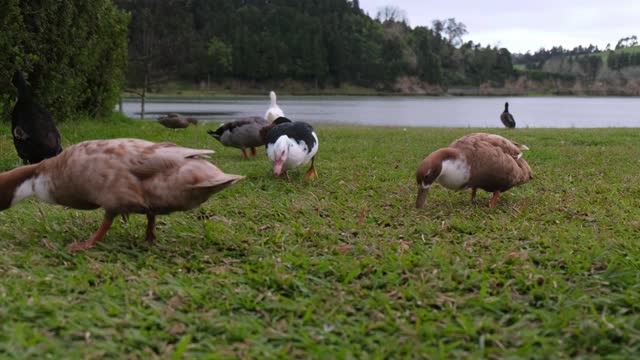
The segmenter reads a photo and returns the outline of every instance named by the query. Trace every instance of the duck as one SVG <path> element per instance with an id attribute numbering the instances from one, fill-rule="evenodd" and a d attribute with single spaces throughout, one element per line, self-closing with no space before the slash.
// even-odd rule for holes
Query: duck
<path id="1" fill-rule="evenodd" d="M 276 94 L 274 91 L 270 91 L 270 102 L 271 100 L 270 106 L 266 112 L 264 118 L 269 121 L 273 121 L 278 118 L 281 117 L 285 117 L 285 115 L 281 108 L 277 105 L 276 100 L 277 102 Z"/>
<path id="2" fill-rule="evenodd" d="M 57 155 L 62 151 L 60 134 L 49 111 L 33 99 L 32 93 L 25 80 L 21 71 L 15 71 L 12 81 L 13 85 L 17 88 L 18 94 L 18 98 L 11 115 L 12 121 L 11 127 L 14 145 L 18 155 L 22 160 L 23 164 L 36 164 L 43 160 Z"/>
<path id="3" fill-rule="evenodd" d="M 272 123 L 261 117 L 254 116 L 235 120 L 224 124 L 214 131 L 208 129 L 208 134 L 215 138 L 225 146 L 239 148 L 243 153 L 245 159 L 248 159 L 247 148 L 250 148 L 252 156 L 256 156 L 256 147 L 265 145 L 264 139 L 260 134 L 260 129 Z"/>
<path id="4" fill-rule="evenodd" d="M 418 192 L 416 203 L 416 208 L 423 208 L 429 188 L 436 182 L 446 188 L 454 190 L 460 190 L 471 188 L 471 199 L 475 204 L 477 188 L 494 193 L 489 205 L 490 210 L 496 205 L 499 195 L 513 187 L 524 184 L 533 179 L 533 174 L 529 165 L 523 157 L 522 150 L 528 150 L 528 146 L 519 144 L 498 135 L 485 133 L 473 133 L 456 140 L 447 147 L 439 149 L 430 154 L 422 161 L 417 170 L 416 177 Z"/>
<path id="5" fill-rule="evenodd" d="M 506 102 L 505 101 L 505 106 L 504 110 L 501 115 L 500 118 L 503 124 L 506 128 L 515 128 L 516 124 L 514 118 L 511 113 L 510 114 L 508 108 L 510 103 Z"/>
<path id="6" fill-rule="evenodd" d="M 183 128 L 187 128 L 191 124 L 198 125 L 198 120 L 190 116 L 185 117 L 179 114 L 175 113 L 169 113 L 169 115 L 158 118 L 158 122 L 168 128 L 174 129 Z"/>
<path id="7" fill-rule="evenodd" d="M 300 167 L 311 161 L 311 166 L 305 174 L 305 178 L 317 178 L 318 176 L 314 166 L 315 157 L 318 150 L 319 144 L 318 138 L 312 126 L 306 122 L 294 121 L 284 117 L 279 117 L 271 124 L 261 129 L 261 134 L 264 138 L 267 157 L 274 165 L 273 169 L 274 175 L 278 176 L 287 175 L 288 170 Z"/>
<path id="8" fill-rule="evenodd" d="M 155 230 L 156 216 L 196 208 L 212 195 L 242 180 L 244 176 L 225 173 L 203 158 L 215 152 L 211 150 L 186 148 L 170 143 L 156 143 L 139 139 L 120 138 L 107 140 L 89 140 L 70 146 L 58 155 L 36 164 L 22 166 L 0 174 L 0 211 L 8 209 L 32 195 L 42 201 L 81 210 L 105 209 L 103 221 L 98 229 L 88 240 L 75 242 L 68 246 L 70 253 L 91 248 L 102 240 L 117 215 L 126 216 L 132 213 L 145 214 L 147 218 L 146 240 L 150 243 L 155 242 Z"/>

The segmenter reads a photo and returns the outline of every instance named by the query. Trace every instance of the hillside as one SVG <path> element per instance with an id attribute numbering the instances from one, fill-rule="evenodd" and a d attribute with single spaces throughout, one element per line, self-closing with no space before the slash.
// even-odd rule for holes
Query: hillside
<path id="1" fill-rule="evenodd" d="M 551 93 L 558 94 L 593 95 L 640 95 L 640 46 L 632 46 L 610 51 L 599 51 L 591 47 L 568 51 L 561 48 L 554 48 L 550 50 L 544 50 L 532 55 L 514 55 L 514 68 L 519 75 L 516 80 L 511 81 L 506 84 L 504 91 Z"/>

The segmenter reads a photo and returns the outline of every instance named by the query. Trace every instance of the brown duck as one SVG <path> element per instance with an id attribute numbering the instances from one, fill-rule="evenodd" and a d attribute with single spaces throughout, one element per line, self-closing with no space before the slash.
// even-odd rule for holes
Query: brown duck
<path id="1" fill-rule="evenodd" d="M 422 208 L 425 203 L 428 191 L 432 184 L 436 182 L 449 189 L 460 190 L 471 188 L 472 201 L 475 202 L 476 190 L 479 188 L 494 194 L 488 208 L 494 207 L 501 192 L 505 192 L 511 188 L 529 182 L 533 177 L 531 169 L 527 162 L 523 159 L 521 150 L 529 150 L 525 145 L 518 144 L 498 135 L 483 133 L 474 133 L 465 136 L 455 141 L 446 148 L 439 149 L 427 156 L 420 165 L 416 173 L 418 192 L 416 203 L 416 208 Z"/>
<path id="2" fill-rule="evenodd" d="M 76 251 L 90 248 L 103 238 L 116 216 L 134 213 L 146 214 L 148 220 L 146 240 L 153 243 L 156 215 L 188 210 L 197 207 L 212 195 L 244 178 L 238 175 L 226 174 L 208 161 L 200 159 L 214 151 L 187 148 L 168 143 L 155 143 L 137 139 L 113 139 L 81 142 L 68 148 L 57 156 L 33 165 L 24 166 L 0 174 L 0 210 L 4 210 L 32 195 L 43 201 L 82 210 L 105 208 L 104 222 L 90 239 L 70 245 L 69 250 Z"/>
<path id="3" fill-rule="evenodd" d="M 189 124 L 198 125 L 198 120 L 190 116 L 185 117 L 179 114 L 175 113 L 171 113 L 165 116 L 158 118 L 158 122 L 164 126 L 168 128 L 176 129 L 181 128 L 188 128 Z"/>

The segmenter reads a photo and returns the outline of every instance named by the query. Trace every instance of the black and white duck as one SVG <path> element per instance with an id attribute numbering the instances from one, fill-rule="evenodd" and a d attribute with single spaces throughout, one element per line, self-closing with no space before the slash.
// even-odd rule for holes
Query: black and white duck
<path id="1" fill-rule="evenodd" d="M 311 161 L 311 166 L 305 174 L 306 178 L 318 178 L 314 165 L 315 156 L 318 150 L 319 145 L 318 138 L 312 126 L 307 123 L 299 121 L 292 121 L 284 117 L 279 117 L 270 125 L 261 130 L 265 140 L 267 157 L 274 164 L 273 171 L 276 176 L 280 176 L 288 171 L 302 166 Z"/>

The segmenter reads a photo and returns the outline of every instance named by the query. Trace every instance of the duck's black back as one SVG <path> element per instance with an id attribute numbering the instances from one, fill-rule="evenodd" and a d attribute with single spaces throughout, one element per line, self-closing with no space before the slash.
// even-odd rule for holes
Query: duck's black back
<path id="1" fill-rule="evenodd" d="M 16 72 L 13 79 L 13 83 L 18 90 L 18 100 L 12 112 L 12 133 L 16 150 L 21 159 L 28 163 L 37 163 L 47 158 L 55 156 L 62 151 L 60 137 L 60 135 L 49 112 L 42 106 L 33 100 L 32 96 L 22 75 L 20 72 Z"/>
<path id="2" fill-rule="evenodd" d="M 297 122 L 284 122 L 274 127 L 267 133 L 266 140 L 266 144 L 273 144 L 283 135 L 285 135 L 297 141 L 297 142 L 304 141 L 310 151 L 316 143 L 313 133 L 314 131 L 312 126 L 307 123 L 295 121 Z"/>

